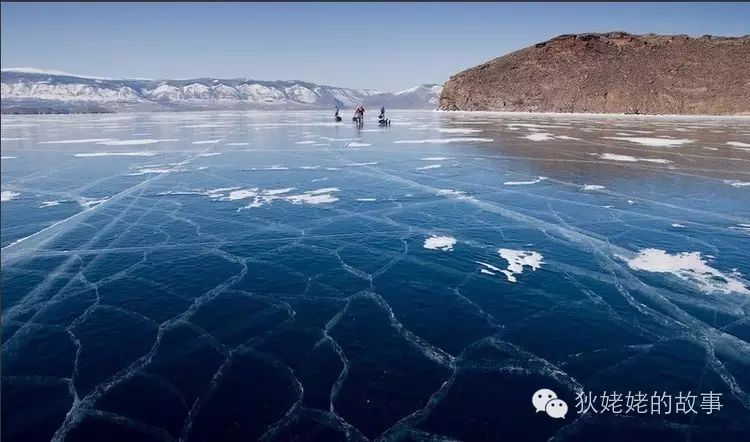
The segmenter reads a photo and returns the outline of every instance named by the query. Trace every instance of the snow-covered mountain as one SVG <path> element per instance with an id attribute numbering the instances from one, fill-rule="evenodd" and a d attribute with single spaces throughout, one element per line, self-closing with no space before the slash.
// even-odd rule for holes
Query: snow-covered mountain
<path id="1" fill-rule="evenodd" d="M 366 107 L 373 107 L 429 109 L 436 108 L 442 89 L 442 85 L 422 85 L 396 93 L 380 92 L 375 90 L 342 88 L 315 84 L 302 81 L 262 81 L 243 79 L 222 79 L 204 78 L 176 80 L 110 79 L 80 76 L 57 71 L 44 71 L 33 69 L 2 69 L 1 78 L 2 113 L 94 112 L 147 111 L 226 109 L 307 109 L 340 107 L 349 108 L 362 104 Z"/>
<path id="2" fill-rule="evenodd" d="M 394 94 L 392 107 L 403 108 L 420 108 L 426 103 L 428 108 L 437 108 L 443 87 L 442 85 L 430 84 L 424 84 L 395 93 Z"/>

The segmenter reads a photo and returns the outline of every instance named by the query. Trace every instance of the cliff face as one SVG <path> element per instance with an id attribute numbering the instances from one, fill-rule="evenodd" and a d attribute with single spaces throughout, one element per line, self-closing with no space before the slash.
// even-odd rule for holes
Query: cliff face
<path id="1" fill-rule="evenodd" d="M 750 36 L 732 38 L 705 36 L 696 39 L 685 36 L 636 35 L 614 32 L 605 34 L 563 35 L 490 61 L 452 76 L 445 85 L 440 100 L 440 108 L 446 110 L 469 110 L 669 114 L 750 114 Z"/>

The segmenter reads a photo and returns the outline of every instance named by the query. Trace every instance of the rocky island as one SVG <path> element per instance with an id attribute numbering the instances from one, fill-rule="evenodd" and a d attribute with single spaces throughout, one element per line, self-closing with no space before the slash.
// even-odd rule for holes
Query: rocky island
<path id="1" fill-rule="evenodd" d="M 446 83 L 440 98 L 440 108 L 445 110 L 558 112 L 670 114 L 708 114 L 717 115 L 750 114 L 750 35 L 739 37 L 719 37 L 707 35 L 697 38 L 681 35 L 637 35 L 621 32 L 599 34 L 565 34 L 492 60 L 454 75 Z"/>

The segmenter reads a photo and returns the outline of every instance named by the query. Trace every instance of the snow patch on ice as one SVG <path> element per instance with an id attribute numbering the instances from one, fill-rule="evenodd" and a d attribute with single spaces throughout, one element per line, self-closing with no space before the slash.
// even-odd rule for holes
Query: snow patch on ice
<path id="1" fill-rule="evenodd" d="M 631 269 L 659 273 L 669 273 L 681 279 L 697 284 L 702 291 L 709 293 L 720 293 L 724 294 L 735 293 L 750 295 L 750 291 L 738 278 L 738 274 L 728 275 L 708 265 L 707 261 L 703 259 L 700 252 L 686 252 L 671 254 L 663 250 L 650 248 L 640 250 L 637 256 L 629 259 L 621 257 Z"/>
<path id="2" fill-rule="evenodd" d="M 135 139 L 131 140 L 114 140 L 98 142 L 97 144 L 107 145 L 111 146 L 132 145 L 140 145 L 155 144 L 160 142 L 179 141 L 176 139 Z"/>
<path id="3" fill-rule="evenodd" d="M 425 157 L 421 158 L 421 160 L 426 161 L 441 161 L 454 159 L 451 157 L 442 157 L 438 156 L 436 157 Z"/>
<path id="4" fill-rule="evenodd" d="M 735 226 L 731 226 L 727 229 L 734 230 L 740 230 L 746 232 L 750 235 L 750 224 L 740 223 Z"/>
<path id="5" fill-rule="evenodd" d="M 324 136 L 319 138 L 329 141 L 348 141 L 351 139 L 349 138 L 338 138 L 326 137 Z"/>
<path id="6" fill-rule="evenodd" d="M 565 135 L 555 135 L 550 133 L 544 132 L 537 132 L 530 134 L 520 137 L 526 139 L 533 141 L 551 141 L 556 139 L 561 140 L 580 140 L 577 138 Z"/>
<path id="7" fill-rule="evenodd" d="M 230 201 L 239 200 L 256 196 L 258 189 L 256 188 L 250 188 L 252 189 L 232 190 L 225 196 L 220 197 L 219 200 L 224 201 Z"/>
<path id="8" fill-rule="evenodd" d="M 297 188 L 289 187 L 291 188 L 270 189 L 248 188 L 244 189 L 240 188 L 235 188 L 215 189 L 199 193 L 219 201 L 234 201 L 248 199 L 253 201 L 237 210 L 240 211 L 260 207 L 278 200 L 284 200 L 294 204 L 323 204 L 335 202 L 339 199 L 333 194 L 341 189 L 334 187 L 324 188 L 307 191 L 297 194 L 289 194 Z"/>
<path id="9" fill-rule="evenodd" d="M 0 194 L 0 202 L 7 202 L 12 200 L 19 196 L 20 194 L 16 192 L 10 191 L 1 191 Z"/>
<path id="10" fill-rule="evenodd" d="M 213 144 L 219 143 L 222 140 L 218 139 L 214 139 L 216 140 L 204 140 L 194 141 L 190 144 L 196 145 Z"/>
<path id="11" fill-rule="evenodd" d="M 424 248 L 432 250 L 453 251 L 453 248 L 457 241 L 454 237 L 448 236 L 437 236 L 433 235 L 425 239 L 423 246 Z"/>
<path id="12" fill-rule="evenodd" d="M 510 185 L 512 186 L 521 185 L 527 185 L 536 184 L 542 181 L 547 179 L 546 177 L 542 176 L 541 176 L 536 179 L 527 181 L 507 181 L 502 184 L 506 185 Z"/>
<path id="13" fill-rule="evenodd" d="M 672 161 L 666 159 L 654 158 L 647 158 L 635 157 L 627 155 L 616 154 L 612 153 L 603 153 L 599 154 L 595 153 L 591 153 L 590 155 L 597 156 L 602 159 L 607 160 L 613 161 L 628 162 L 647 162 L 661 164 L 668 164 L 672 162 Z"/>
<path id="14" fill-rule="evenodd" d="M 499 268 L 488 263 L 487 263 L 480 261 L 475 261 L 475 263 L 480 264 L 483 268 L 478 269 L 482 273 L 490 275 L 495 275 L 497 271 L 498 272 L 503 272 L 503 270 Z"/>
<path id="15" fill-rule="evenodd" d="M 419 167 L 415 170 L 427 170 L 440 168 L 443 167 L 439 164 L 432 164 L 425 166 Z"/>
<path id="16" fill-rule="evenodd" d="M 294 204 L 324 204 L 338 201 L 337 197 L 332 194 L 335 192 L 339 192 L 341 189 L 335 188 L 327 188 L 308 191 L 301 194 L 285 196 L 285 199 Z"/>
<path id="17" fill-rule="evenodd" d="M 626 141 L 643 145 L 657 147 L 673 147 L 694 142 L 694 140 L 688 139 L 669 139 L 665 138 L 643 137 L 602 137 L 606 139 Z"/>
<path id="18" fill-rule="evenodd" d="M 68 201 L 64 200 L 55 200 L 53 201 L 43 201 L 38 208 L 43 208 L 57 206 Z"/>
<path id="19" fill-rule="evenodd" d="M 521 137 L 532 141 L 547 141 L 554 140 L 554 138 L 553 134 L 544 132 L 539 132 L 537 133 L 529 134 L 525 136 Z"/>
<path id="20" fill-rule="evenodd" d="M 288 193 L 293 191 L 297 189 L 293 187 L 289 187 L 291 188 L 274 189 L 266 190 L 263 192 L 267 195 L 279 195 Z"/>
<path id="21" fill-rule="evenodd" d="M 86 197 L 82 198 L 78 201 L 79 205 L 87 209 L 98 205 L 110 199 L 108 198 L 110 197 L 99 198 L 101 199 L 91 198 L 84 198 Z"/>
<path id="22" fill-rule="evenodd" d="M 737 180 L 724 180 L 723 182 L 730 185 L 734 187 L 743 187 L 750 186 L 750 182 L 745 182 Z"/>
<path id="23" fill-rule="evenodd" d="M 735 147 L 750 147 L 750 143 L 747 143 L 735 141 L 726 142 L 727 145 Z"/>
<path id="24" fill-rule="evenodd" d="M 529 266 L 534 271 L 541 267 L 543 263 L 543 257 L 540 253 L 533 251 L 508 249 L 502 248 L 497 251 L 508 263 L 507 270 L 500 270 L 500 272 L 506 275 L 509 282 L 517 282 L 515 275 L 523 273 L 523 266 Z"/>
<path id="25" fill-rule="evenodd" d="M 471 196 L 466 195 L 464 191 L 448 189 L 439 189 L 436 193 L 436 195 L 441 196 L 450 196 L 460 200 L 475 200 L 475 198 Z"/>
<path id="26" fill-rule="evenodd" d="M 602 185 L 598 185 L 586 184 L 583 186 L 583 190 L 588 191 L 602 190 L 606 187 Z"/>
<path id="27" fill-rule="evenodd" d="M 285 166 L 279 165 L 271 165 L 271 166 L 256 168 L 252 168 L 249 170 L 258 171 L 269 171 L 284 170 L 288 170 L 289 168 Z"/>
<path id="28" fill-rule="evenodd" d="M 370 143 L 352 142 L 351 142 L 347 144 L 347 147 L 368 147 L 373 145 Z"/>
<path id="29" fill-rule="evenodd" d="M 221 198 L 224 193 L 231 191 L 242 188 L 237 186 L 233 186 L 235 187 L 219 188 L 212 189 L 206 190 L 195 190 L 191 193 L 207 196 L 210 198 L 215 199 Z"/>

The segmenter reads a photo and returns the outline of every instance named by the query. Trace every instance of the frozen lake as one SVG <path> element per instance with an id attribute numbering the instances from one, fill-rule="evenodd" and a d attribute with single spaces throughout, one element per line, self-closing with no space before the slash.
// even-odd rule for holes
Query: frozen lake
<path id="1" fill-rule="evenodd" d="M 378 128 L 373 111 L 359 130 L 346 121 L 333 124 L 331 112 L 247 113 L 218 112 L 153 114 L 2 116 L 2 441 L 66 441 L 368 440 L 747 441 L 750 430 L 750 118 L 694 118 L 518 115 L 405 111 L 391 113 L 392 127 Z M 696 394 L 695 412 L 626 413 L 624 393 Z M 564 420 L 535 412 L 530 399 L 541 388 L 552 389 L 570 408 Z M 622 410 L 579 411 L 575 406 L 582 393 L 603 394 L 623 393 Z M 721 393 L 721 409 L 709 414 L 700 407 L 702 393 Z"/>

